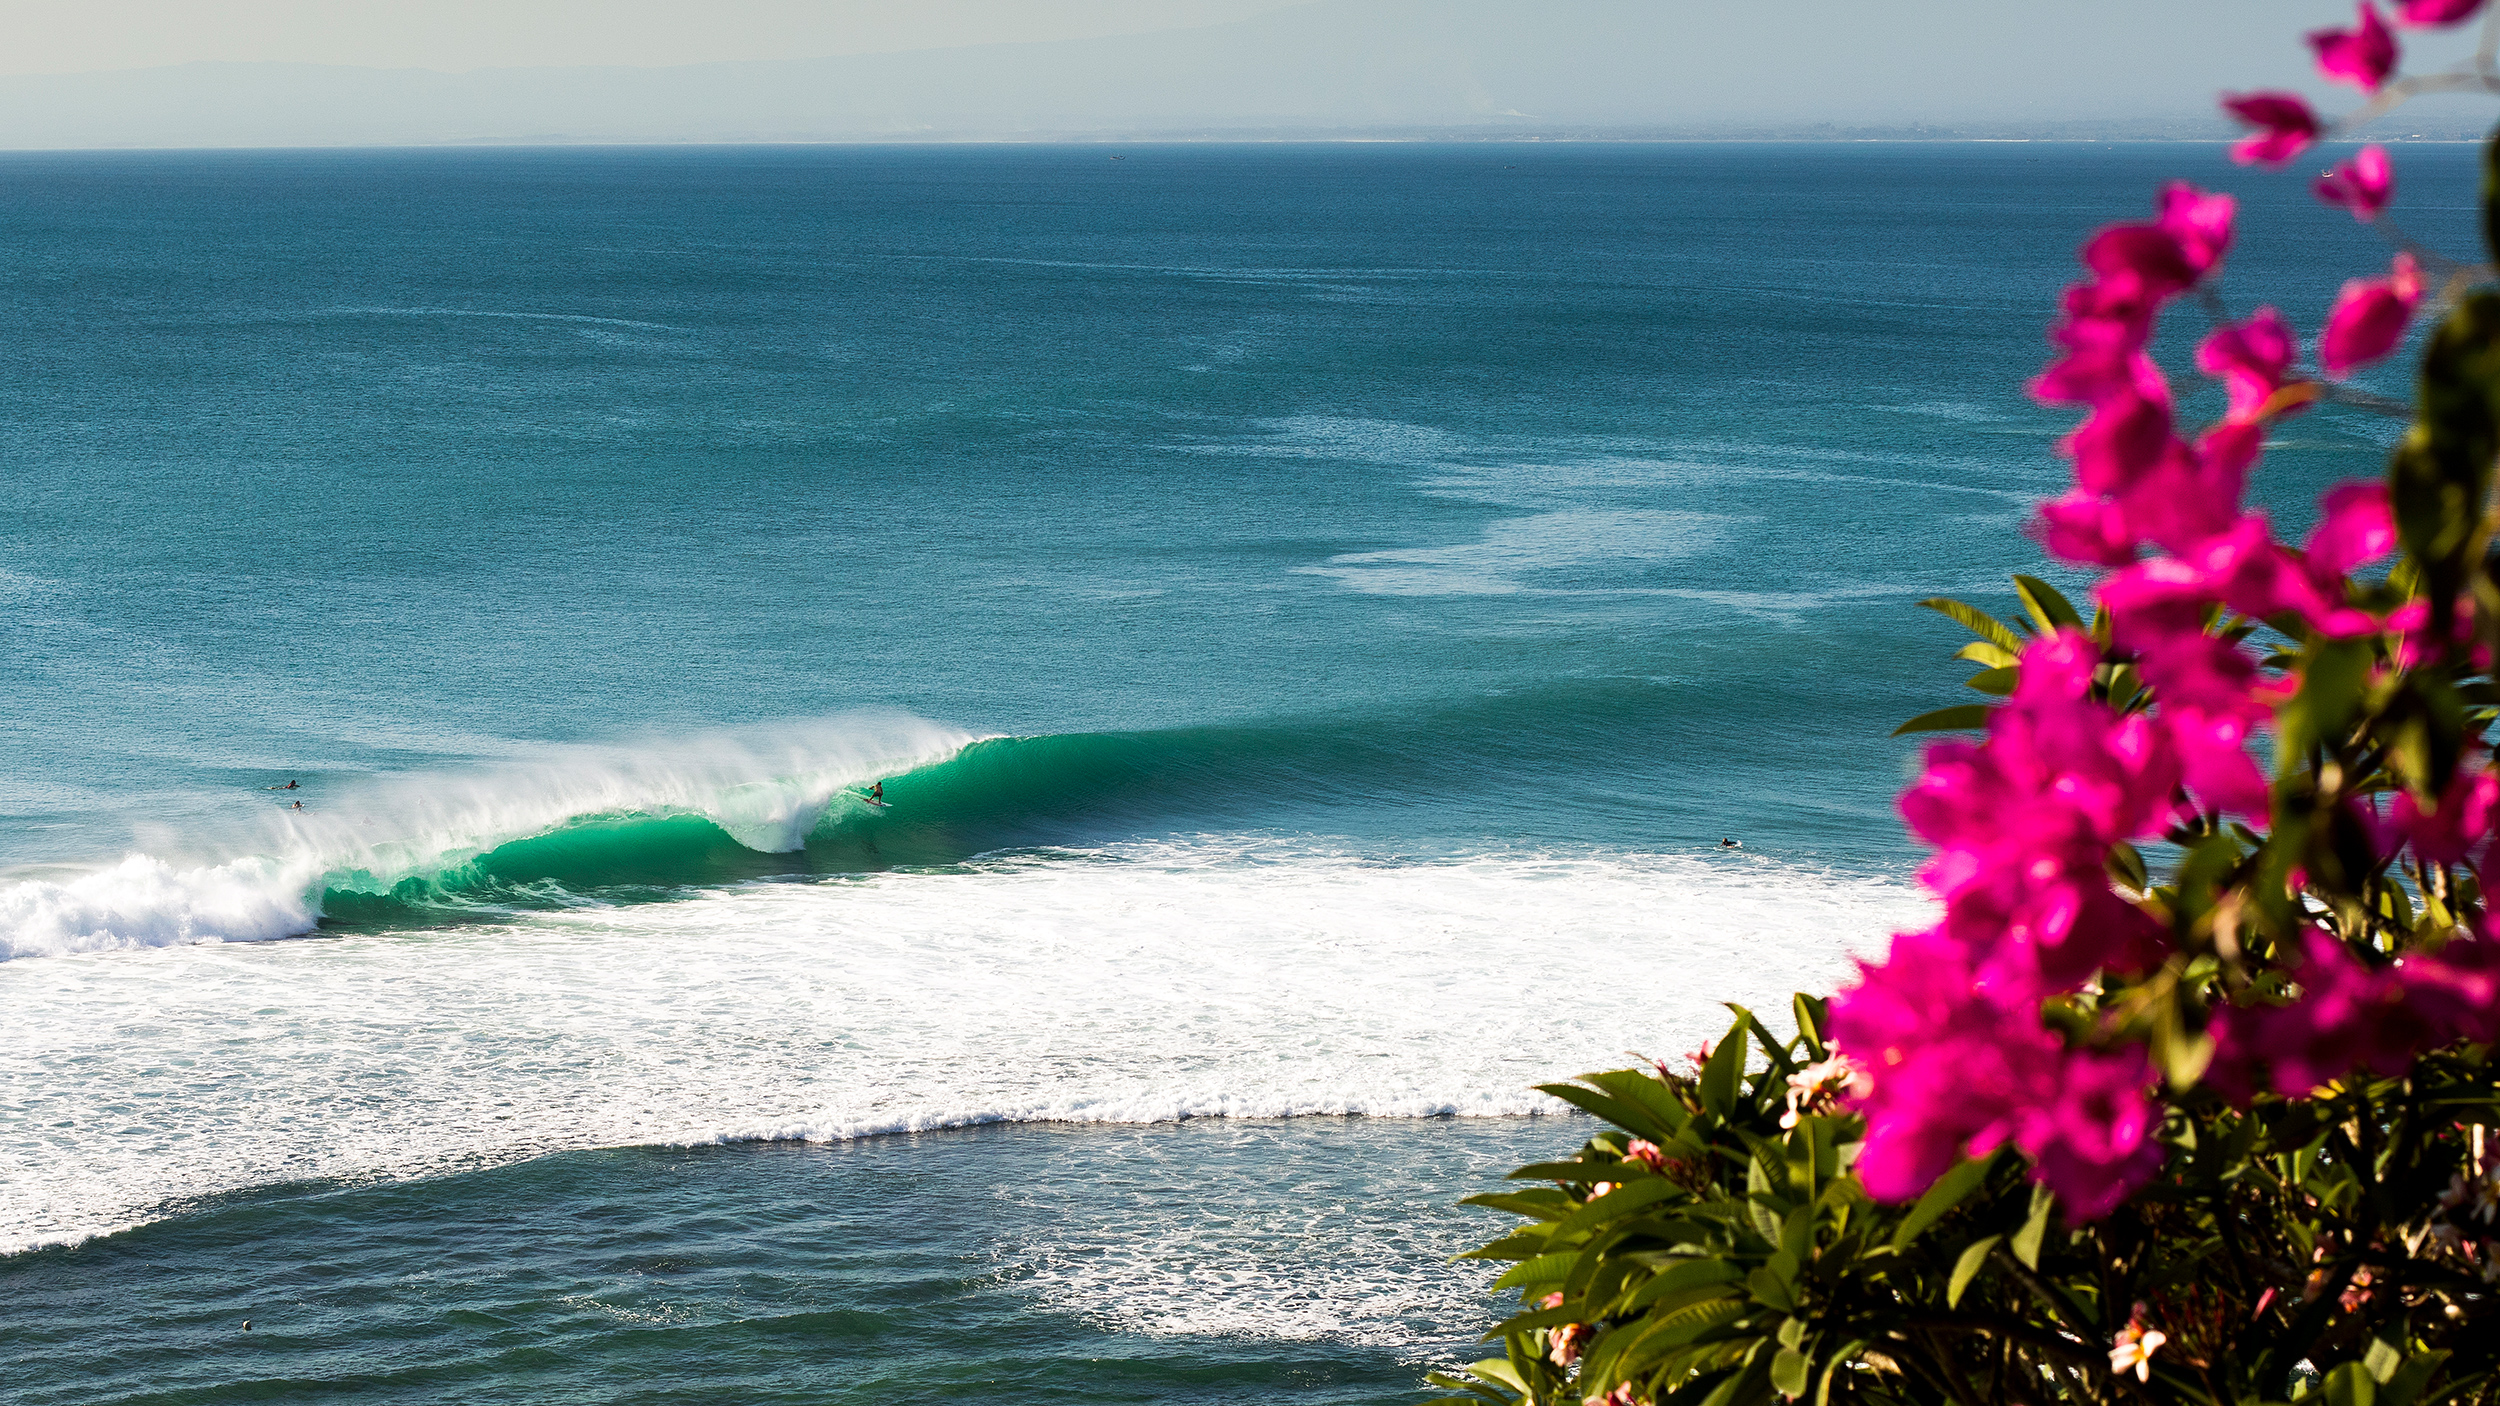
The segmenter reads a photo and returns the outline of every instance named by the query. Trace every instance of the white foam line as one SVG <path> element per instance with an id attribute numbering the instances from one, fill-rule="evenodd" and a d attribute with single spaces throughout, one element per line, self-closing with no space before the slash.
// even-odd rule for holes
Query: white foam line
<path id="1" fill-rule="evenodd" d="M 1790 989 L 1829 990 L 1858 951 L 1925 912 L 1907 884 L 1787 869 L 1752 856 L 1683 857 L 1591 851 L 1485 854 L 1442 862 L 1386 864 L 1348 847 L 1209 837 L 1052 856 L 1006 856 L 954 870 L 754 885 L 670 903 L 552 912 L 504 924 L 265 945 L 213 944 L 0 965 L 0 1248 L 108 1233 L 205 1196 L 292 1180 L 408 1178 L 580 1148 L 798 1138 L 832 1140 L 1003 1121 L 1148 1122 L 1221 1117 L 1514 1115 L 1549 1107 L 1532 1084 L 1688 1049 L 1727 1025 L 1719 1000 L 1742 1000 L 1779 1023 Z"/>

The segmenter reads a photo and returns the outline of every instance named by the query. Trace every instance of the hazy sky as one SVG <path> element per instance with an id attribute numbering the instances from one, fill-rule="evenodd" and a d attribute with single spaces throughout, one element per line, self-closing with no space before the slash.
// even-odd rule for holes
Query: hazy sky
<path id="1" fill-rule="evenodd" d="M 1483 127 L 1719 133 L 1935 128 L 2049 134 L 2114 121 L 2163 122 L 2162 135 L 2227 136 L 2213 99 L 2223 89 L 2297 87 L 2346 109 L 2356 96 L 2316 81 L 2301 31 L 2352 20 L 2348 0 L 86 0 L 9 0 L 15 13 L 0 53 L 0 147 L 385 145 L 448 142 L 1006 139 L 1200 132 L 1349 132 Z M 2437 99 L 2397 119 L 2405 129 L 2488 124 L 2488 100 Z M 2444 64 L 2470 52 L 2471 33 L 2407 34 L 2408 57 Z"/>
<path id="2" fill-rule="evenodd" d="M 1099 37 L 1217 24 L 1287 7 L 1300 0 L 702 0 L 185 0 L 17 0 L 0 51 L 0 74 L 67 73 L 158 66 L 197 61 L 280 61 L 461 71 L 483 67 L 593 65 L 656 66 L 746 59 L 807 58 L 980 44 Z"/>

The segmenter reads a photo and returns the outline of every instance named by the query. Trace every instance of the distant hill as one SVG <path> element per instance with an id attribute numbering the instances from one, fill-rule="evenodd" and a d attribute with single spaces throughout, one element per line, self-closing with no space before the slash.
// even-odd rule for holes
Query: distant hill
<path id="1" fill-rule="evenodd" d="M 1412 137 L 1918 136 L 2221 137 L 2202 58 L 2231 27 L 2271 10 L 2265 0 L 2212 0 L 2183 14 L 2157 54 L 2126 44 L 2124 25 L 2082 31 L 2001 0 L 1936 0 L 1917 29 L 1893 7 L 1815 0 L 1772 7 L 1596 0 L 1527 7 L 1496 0 L 1326 0 L 1223 26 L 1134 36 L 861 56 L 644 68 L 489 69 L 463 73 L 290 64 L 199 64 L 111 73 L 0 78 L 0 148 L 181 147 L 1351 136 Z M 1940 43 L 1996 56 L 1984 69 L 1960 63 Z"/>

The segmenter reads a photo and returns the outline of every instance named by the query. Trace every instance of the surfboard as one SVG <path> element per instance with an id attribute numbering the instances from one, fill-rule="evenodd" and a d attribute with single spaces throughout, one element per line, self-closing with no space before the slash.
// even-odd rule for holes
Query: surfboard
<path id="1" fill-rule="evenodd" d="M 863 793 L 854 793 L 864 804 L 876 809 L 883 809 L 890 808 L 890 803 L 876 799 Z"/>

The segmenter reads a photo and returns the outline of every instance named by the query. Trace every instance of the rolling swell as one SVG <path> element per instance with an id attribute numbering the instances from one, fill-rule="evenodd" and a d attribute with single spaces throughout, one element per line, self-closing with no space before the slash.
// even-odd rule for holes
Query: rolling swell
<path id="1" fill-rule="evenodd" d="M 399 778 L 361 797 L 344 793 L 256 838 L 223 847 L 240 858 L 184 866 L 141 854 L 69 881 L 0 885 L 0 957 L 292 936 L 316 928 L 435 927 L 548 908 L 654 901 L 744 881 L 950 867 L 999 850 L 1089 849 L 1122 841 L 1209 834 L 1326 834 L 1422 854 L 1448 844 L 1585 842 L 1606 834 L 1651 833 L 1667 849 L 1717 833 L 1726 815 L 1681 814 L 1692 790 L 1667 784 L 1660 767 L 1694 741 L 1681 735 L 1689 699 L 1665 681 L 1614 678 L 1572 681 L 1396 712 L 1227 725 L 979 739 L 900 715 L 865 715 L 509 765 L 492 771 Z M 856 788 L 883 778 L 890 808 L 869 807 Z"/>
<path id="2" fill-rule="evenodd" d="M 1618 787 L 1640 767 L 1623 745 L 1649 746 L 1642 715 L 1660 712 L 1658 688 L 1645 682 L 1602 681 L 1523 695 L 1493 695 L 1399 721 L 1359 718 L 989 738 L 972 741 L 941 759 L 884 778 L 887 809 L 873 809 L 848 788 L 832 796 L 794 851 L 759 852 L 701 814 L 594 814 L 497 845 L 459 869 L 380 891 L 349 878 L 326 893 L 322 912 L 333 922 L 400 922 L 479 900 L 524 906 L 594 893 L 611 902 L 733 882 L 951 866 L 1002 849 L 1080 847 L 1175 832 L 1316 830 L 1352 834 L 1385 809 L 1410 838 L 1438 818 L 1453 835 L 1518 837 L 1536 825 L 1569 832 L 1574 811 L 1619 809 Z M 1534 787 L 1539 811 L 1524 817 L 1513 788 Z"/>
<path id="3" fill-rule="evenodd" d="M 1000 849 L 1086 845 L 1158 831 L 1274 825 L 1284 813 L 1322 808 L 1358 794 L 1372 798 L 1413 779 L 1389 749 L 1350 743 L 1335 728 L 1211 727 L 1169 730 L 988 738 L 968 743 L 950 757 L 883 778 L 888 808 L 877 810 L 848 787 L 828 798 L 799 849 L 775 853 L 743 844 L 710 815 L 686 812 L 615 812 L 572 817 L 541 832 L 506 840 L 453 867 L 385 882 L 367 871 L 326 874 L 319 904 L 325 926 L 391 926 L 458 921 L 505 909 L 559 906 L 591 896 L 609 902 L 663 899 L 682 889 L 751 881 L 952 866 Z"/>

